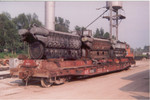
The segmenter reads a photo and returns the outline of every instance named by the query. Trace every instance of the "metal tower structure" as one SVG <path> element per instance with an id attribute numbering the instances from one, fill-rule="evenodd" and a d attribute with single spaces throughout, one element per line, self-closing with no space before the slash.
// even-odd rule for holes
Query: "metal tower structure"
<path id="1" fill-rule="evenodd" d="M 110 10 L 109 11 L 109 16 L 103 16 L 103 18 L 105 18 L 109 20 L 110 22 L 110 39 L 112 39 L 113 34 L 114 33 L 112 32 L 114 27 L 116 30 L 116 39 L 118 42 L 118 21 L 126 18 L 126 17 L 120 14 L 118 14 L 118 12 L 121 8 L 122 10 L 122 2 L 120 1 L 107 1 L 106 4 L 106 9 Z M 113 20 L 115 23 L 116 24 L 113 24 Z M 115 15 L 112 14 L 115 13 Z"/>

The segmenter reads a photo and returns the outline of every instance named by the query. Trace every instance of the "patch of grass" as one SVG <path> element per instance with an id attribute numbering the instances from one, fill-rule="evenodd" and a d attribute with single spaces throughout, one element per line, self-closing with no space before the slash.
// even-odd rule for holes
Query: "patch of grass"
<path id="1" fill-rule="evenodd" d="M 29 55 L 25 52 L 14 53 L 14 54 L 7 52 L 1 52 L 0 54 L 0 58 L 4 58 L 2 59 L 6 58 L 6 59 L 10 58 L 14 58 L 18 57 L 18 55 L 22 54 L 27 56 Z"/>
<path id="2" fill-rule="evenodd" d="M 0 53 L 0 58 L 8 58 L 17 57 L 17 54 L 8 53 L 4 52 Z"/>

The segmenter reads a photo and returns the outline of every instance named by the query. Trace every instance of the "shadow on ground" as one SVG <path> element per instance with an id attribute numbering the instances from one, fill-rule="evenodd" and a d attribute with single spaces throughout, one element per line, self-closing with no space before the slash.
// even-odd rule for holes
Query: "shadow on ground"
<path id="1" fill-rule="evenodd" d="M 131 92 L 131 96 L 137 99 L 149 99 L 149 70 L 145 70 L 147 71 L 143 71 L 135 74 L 129 75 L 131 76 L 124 77 L 121 79 L 128 80 L 132 81 L 132 82 L 126 85 L 121 88 L 120 89 L 120 90 L 128 92 Z M 144 95 L 139 95 L 138 91 L 139 92 L 143 92 L 141 93 L 147 94 L 143 96 Z"/>
<path id="2" fill-rule="evenodd" d="M 13 85 L 24 86 L 26 85 L 23 81 L 19 79 L 19 80 L 12 81 L 9 83 L 15 84 Z M 33 81 L 28 82 L 28 85 L 35 85 L 40 86 L 40 81 L 33 80 Z"/>

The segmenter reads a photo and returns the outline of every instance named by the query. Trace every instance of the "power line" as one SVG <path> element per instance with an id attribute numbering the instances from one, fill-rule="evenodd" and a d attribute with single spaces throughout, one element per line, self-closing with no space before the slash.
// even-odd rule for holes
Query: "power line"
<path id="1" fill-rule="evenodd" d="M 105 11 L 93 21 L 88 25 L 87 24 L 86 28 L 90 26 L 92 24 L 103 15 L 108 11 L 108 9 Z"/>

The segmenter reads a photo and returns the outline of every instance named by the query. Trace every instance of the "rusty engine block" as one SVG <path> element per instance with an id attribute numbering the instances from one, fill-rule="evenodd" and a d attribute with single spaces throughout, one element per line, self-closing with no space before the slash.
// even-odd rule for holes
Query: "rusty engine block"
<path id="1" fill-rule="evenodd" d="M 22 36 L 22 40 L 28 42 L 29 46 L 29 50 L 30 56 L 32 59 L 45 59 L 54 58 L 73 59 L 80 59 L 81 57 L 88 58 L 94 58 L 103 59 L 113 57 L 120 57 L 125 56 L 126 52 L 125 53 L 126 44 L 121 42 L 117 42 L 116 45 L 113 45 L 110 40 L 105 39 L 101 39 L 93 38 L 89 35 L 91 31 L 88 31 L 88 35 L 84 35 L 84 31 L 82 35 L 78 35 L 69 33 L 54 31 L 50 31 L 42 27 L 32 26 L 29 30 L 25 29 L 23 29 L 19 30 L 19 34 Z"/>
<path id="2" fill-rule="evenodd" d="M 38 27 L 34 26 L 28 30 L 24 29 L 19 30 L 19 33 L 22 37 L 23 41 L 25 41 L 29 43 L 29 49 L 30 55 L 32 59 L 40 59 L 44 58 L 45 59 L 52 58 L 56 58 L 73 59 L 77 59 L 81 57 L 81 51 L 80 53 L 81 45 L 81 41 L 79 36 L 78 35 L 74 35 L 62 32 L 52 31 L 50 31 L 42 27 Z"/>

